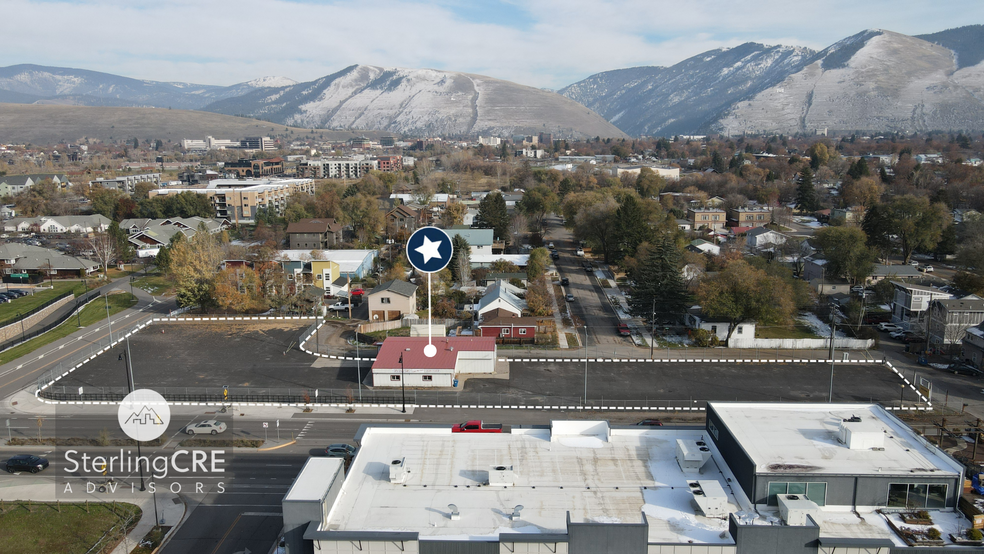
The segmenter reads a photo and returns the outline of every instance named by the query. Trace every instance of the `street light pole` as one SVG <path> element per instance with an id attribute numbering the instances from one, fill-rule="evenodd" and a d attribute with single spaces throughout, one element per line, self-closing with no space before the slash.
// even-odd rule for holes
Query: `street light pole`
<path id="1" fill-rule="evenodd" d="M 401 353 L 399 361 L 401 366 L 401 384 L 403 400 L 402 408 L 401 412 L 406 414 L 406 407 L 405 384 L 405 377 L 404 360 L 403 353 Z"/>
<path id="2" fill-rule="evenodd" d="M 358 331 L 356 331 L 355 340 L 356 338 L 357 354 L 357 372 L 358 378 L 359 396 L 360 404 L 362 401 L 361 376 L 361 365 L 360 348 L 358 335 Z M 401 377 L 401 383 L 402 381 L 402 375 Z"/>
<path id="3" fill-rule="evenodd" d="M 831 305 L 831 317 L 830 346 L 831 369 L 830 376 L 830 382 L 828 398 L 828 403 L 832 402 L 833 381 L 834 375 L 834 366 L 835 344 L 834 342 L 835 338 L 835 330 L 836 324 L 833 309 Z"/>
<path id="4" fill-rule="evenodd" d="M 108 294 L 105 294 L 104 297 L 107 314 L 107 320 L 109 328 L 109 343 L 112 344 L 112 329 L 111 324 L 110 311 L 108 303 Z"/>
<path id="5" fill-rule="evenodd" d="M 131 394 L 134 390 L 134 385 L 130 353 L 128 337 L 126 340 L 126 347 L 120 356 L 125 358 L 125 366 L 127 379 L 128 391 Z M 143 468 L 139 461 L 142 457 L 140 441 L 136 440 L 138 455 L 138 462 L 137 464 L 140 476 L 140 491 L 146 491 L 144 480 Z"/>
<path id="6" fill-rule="evenodd" d="M 651 345 L 651 359 L 655 358 L 654 357 L 655 331 L 655 296 L 652 300 L 652 322 Z"/>
<path id="7" fill-rule="evenodd" d="M 587 385 L 588 363 L 587 344 L 588 340 L 587 325 L 584 325 L 585 335 L 585 363 L 584 386 L 584 405 L 585 409 L 587 408 L 586 404 L 587 400 Z"/>

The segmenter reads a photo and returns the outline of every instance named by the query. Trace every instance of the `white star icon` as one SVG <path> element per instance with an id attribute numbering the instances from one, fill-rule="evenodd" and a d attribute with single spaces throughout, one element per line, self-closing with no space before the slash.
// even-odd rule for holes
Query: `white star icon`
<path id="1" fill-rule="evenodd" d="M 439 253 L 439 247 L 442 243 L 439 241 L 430 241 L 425 235 L 423 238 L 423 244 L 415 249 L 415 251 L 423 255 L 423 263 L 427 263 L 432 258 L 442 259 L 442 257 Z"/>

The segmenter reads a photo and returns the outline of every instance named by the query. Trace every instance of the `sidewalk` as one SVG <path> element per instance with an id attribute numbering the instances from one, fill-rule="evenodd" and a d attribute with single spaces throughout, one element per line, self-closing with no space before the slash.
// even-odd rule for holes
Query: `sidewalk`
<path id="1" fill-rule="evenodd" d="M 141 502 L 136 504 L 142 509 L 141 519 L 134 528 L 110 554 L 127 554 L 137 547 L 142 539 L 150 532 L 157 523 L 155 519 L 155 501 L 157 505 L 156 515 L 160 516 L 163 525 L 172 527 L 171 531 L 175 530 L 183 520 L 186 510 L 185 503 L 176 495 L 165 489 L 155 494 L 150 494 Z"/>

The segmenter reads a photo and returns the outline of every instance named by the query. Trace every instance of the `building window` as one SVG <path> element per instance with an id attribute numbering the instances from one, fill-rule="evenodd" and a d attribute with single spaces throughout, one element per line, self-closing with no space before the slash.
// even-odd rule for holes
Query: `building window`
<path id="1" fill-rule="evenodd" d="M 769 482 L 767 503 L 771 506 L 778 506 L 777 494 L 799 494 L 804 495 L 819 506 L 825 506 L 826 483 L 820 482 L 812 482 L 808 483 L 802 482 Z"/>
<path id="2" fill-rule="evenodd" d="M 509 335 L 510 333 L 510 329 L 508 328 L 503 328 L 502 331 L 502 335 Z"/>
<path id="3" fill-rule="evenodd" d="M 518 330 L 520 335 L 526 335 L 526 331 L 528 331 L 524 328 L 521 328 Z"/>
<path id="4" fill-rule="evenodd" d="M 896 507 L 912 509 L 933 508 L 945 508 L 947 495 L 947 484 L 896 484 L 889 484 L 889 490 L 887 502 L 887 507 Z"/>
<path id="5" fill-rule="evenodd" d="M 742 326 L 738 326 L 736 329 L 736 334 L 742 335 L 743 328 Z"/>
<path id="6" fill-rule="evenodd" d="M 380 303 L 383 304 L 391 304 L 391 299 L 388 297 L 382 297 L 384 298 L 380 298 Z"/>
<path id="7" fill-rule="evenodd" d="M 716 335 L 717 333 L 717 327 L 716 325 L 712 325 L 710 331 L 712 334 Z"/>
<path id="8" fill-rule="evenodd" d="M 433 376 L 429 375 L 426 375 L 422 376 L 422 381 L 426 382 L 430 382 L 433 381 Z"/>
<path id="9" fill-rule="evenodd" d="M 391 381 L 399 381 L 401 380 L 401 376 L 399 375 L 391 375 L 390 377 Z"/>

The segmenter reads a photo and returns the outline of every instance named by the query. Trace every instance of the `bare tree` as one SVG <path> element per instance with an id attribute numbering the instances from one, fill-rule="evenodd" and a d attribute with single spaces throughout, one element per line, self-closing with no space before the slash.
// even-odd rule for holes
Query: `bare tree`
<path id="1" fill-rule="evenodd" d="M 106 233 L 96 234 L 87 239 L 87 243 L 95 258 L 103 267 L 104 275 L 108 274 L 108 264 L 115 260 L 117 255 L 115 239 Z"/>

